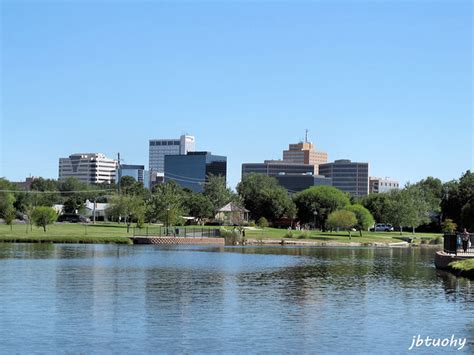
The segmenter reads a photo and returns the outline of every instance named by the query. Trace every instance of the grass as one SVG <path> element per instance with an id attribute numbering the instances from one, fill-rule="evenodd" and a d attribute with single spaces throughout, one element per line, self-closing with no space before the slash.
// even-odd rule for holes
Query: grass
<path id="1" fill-rule="evenodd" d="M 42 228 L 34 227 L 26 233 L 26 225 L 13 225 L 11 231 L 9 226 L 5 225 L 0 225 L 0 242 L 42 242 L 65 243 L 131 243 L 129 238 L 133 236 L 132 227 L 128 234 L 126 225 L 114 223 L 99 223 L 95 224 L 54 224 L 47 227 L 47 232 L 45 233 Z M 351 241 L 347 232 L 292 231 L 292 239 L 312 241 L 340 242 L 345 243 L 351 242 L 366 243 L 395 243 L 400 241 L 398 232 L 364 232 L 361 238 L 358 232 L 353 232 Z M 246 238 L 257 239 L 276 239 L 280 240 L 285 239 L 288 232 L 286 229 L 266 228 L 264 229 L 246 229 Z M 421 233 L 414 236 L 410 233 L 406 233 L 402 236 L 413 238 L 418 238 L 418 242 L 422 238 L 426 240 L 433 240 L 442 234 L 435 234 Z M 150 234 L 154 233 L 158 234 L 159 227 L 150 225 L 149 230 Z M 211 226 L 203 228 L 216 228 L 216 226 Z"/>
<path id="2" fill-rule="evenodd" d="M 435 239 L 442 234 L 427 233 L 413 234 L 409 233 L 405 233 L 401 236 L 398 232 L 362 232 L 362 238 L 358 232 L 352 232 L 352 239 L 349 239 L 348 232 L 331 232 L 309 231 L 300 231 L 292 230 L 292 239 L 297 239 L 311 241 L 330 241 L 346 243 L 350 242 L 367 243 L 393 243 L 400 242 L 399 237 L 407 237 L 414 238 L 419 241 L 422 237 L 428 240 Z M 284 229 L 266 228 L 265 229 L 253 230 L 246 229 L 246 238 L 265 239 L 287 239 L 288 230 Z"/>
<path id="3" fill-rule="evenodd" d="M 0 242 L 35 242 L 44 243 L 48 242 L 53 243 L 107 243 L 130 244 L 132 240 L 128 239 L 133 235 L 127 233 L 127 229 L 125 225 L 111 224 L 103 224 L 89 225 L 85 226 L 81 224 L 55 224 L 47 227 L 46 233 L 40 228 L 33 226 L 32 230 L 28 229 L 26 233 L 26 225 L 13 225 L 11 231 L 9 226 L 4 225 L 0 225 Z"/>

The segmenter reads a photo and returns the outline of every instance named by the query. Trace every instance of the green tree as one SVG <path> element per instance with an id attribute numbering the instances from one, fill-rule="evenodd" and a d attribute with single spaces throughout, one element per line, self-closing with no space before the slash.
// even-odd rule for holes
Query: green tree
<path id="1" fill-rule="evenodd" d="M 373 193 L 375 194 L 370 194 L 362 198 L 361 204 L 371 213 L 375 221 L 379 223 L 386 223 L 390 196 L 388 193 Z"/>
<path id="2" fill-rule="evenodd" d="M 375 224 L 374 218 L 373 217 L 368 209 L 367 209 L 363 206 L 359 204 L 356 204 L 345 207 L 347 208 L 345 209 L 354 213 L 357 219 L 357 223 L 354 227 L 359 230 L 360 234 L 361 237 L 362 235 L 362 230 L 366 230 Z"/>
<path id="3" fill-rule="evenodd" d="M 387 222 L 400 227 L 400 234 L 402 234 L 404 226 L 411 226 L 413 230 L 412 232 L 415 233 L 415 230 L 419 225 L 430 222 L 430 218 L 429 214 L 430 210 L 429 204 L 425 201 L 422 193 L 417 186 L 408 186 L 401 190 L 392 190 L 389 194 L 390 198 L 388 203 L 387 216 Z"/>
<path id="4" fill-rule="evenodd" d="M 337 229 L 341 229 L 349 231 L 349 239 L 351 239 L 351 230 L 358 222 L 356 216 L 353 212 L 346 210 L 337 210 L 331 213 L 330 213 L 326 221 L 326 227 L 332 230 Z"/>
<path id="5" fill-rule="evenodd" d="M 267 228 L 269 225 L 268 220 L 264 217 L 262 217 L 258 220 L 257 225 L 261 228 Z"/>
<path id="6" fill-rule="evenodd" d="M 207 197 L 211 202 L 213 206 L 213 211 L 214 211 L 222 207 L 228 203 L 232 201 L 238 202 L 237 196 L 233 193 L 231 189 L 226 186 L 226 181 L 225 177 L 216 175 L 208 175 L 206 183 L 204 187 L 203 195 Z"/>
<path id="7" fill-rule="evenodd" d="M 136 222 L 138 228 L 144 223 L 145 209 L 145 204 L 143 200 L 139 197 L 135 196 L 123 195 L 113 195 L 110 199 L 110 205 L 107 214 L 114 218 L 123 219 L 127 226 L 127 234 L 130 230 L 131 223 Z"/>
<path id="8" fill-rule="evenodd" d="M 46 206 L 40 206 L 35 208 L 32 214 L 32 219 L 35 225 L 39 227 L 43 227 L 44 231 L 45 233 L 46 231 L 46 226 L 55 222 L 57 218 L 57 215 L 54 209 L 50 207 Z"/>
<path id="9" fill-rule="evenodd" d="M 213 218 L 215 214 L 214 206 L 211 200 L 206 196 L 200 193 L 190 193 L 184 200 L 184 208 L 190 216 L 195 217 L 199 223 L 206 219 Z"/>
<path id="10" fill-rule="evenodd" d="M 350 202 L 348 194 L 344 193 L 336 188 L 328 186 L 315 186 L 297 193 L 294 199 L 298 212 L 299 219 L 304 223 L 311 222 L 316 219 L 317 225 L 324 227 L 326 219 L 328 218 L 329 214 L 348 205 Z"/>
<path id="11" fill-rule="evenodd" d="M 167 227 L 178 222 L 183 212 L 183 205 L 186 194 L 180 186 L 174 181 L 169 181 L 165 183 L 155 186 L 155 190 L 147 204 L 146 218 L 148 222 L 162 221 Z"/>
<path id="12" fill-rule="evenodd" d="M 457 224 L 451 219 L 446 219 L 442 224 L 441 226 L 444 233 L 451 233 L 455 232 L 457 228 Z"/>
<path id="13" fill-rule="evenodd" d="M 52 206 L 55 204 L 60 204 L 64 201 L 59 192 L 59 183 L 57 180 L 49 179 L 45 179 L 41 178 L 36 178 L 31 182 L 30 190 L 40 192 L 33 195 L 33 204 L 36 206 Z"/>
<path id="14" fill-rule="evenodd" d="M 470 231 L 474 231 L 474 199 L 464 204 L 464 205 L 461 210 L 461 220 L 463 228 L 465 228 Z"/>
<path id="15" fill-rule="evenodd" d="M 12 223 L 15 218 L 15 210 L 14 206 L 15 198 L 13 194 L 14 193 L 6 192 L 0 192 L 0 218 L 3 218 L 6 224 L 10 226 L 10 229 L 12 229 Z"/>
<path id="16" fill-rule="evenodd" d="M 263 216 L 268 220 L 276 220 L 284 217 L 292 219 L 296 216 L 296 207 L 287 191 L 279 185 L 277 179 L 262 174 L 252 173 L 245 176 L 237 186 L 237 190 L 243 202 L 245 207 L 249 210 L 251 215 L 254 219 L 258 219 Z"/>

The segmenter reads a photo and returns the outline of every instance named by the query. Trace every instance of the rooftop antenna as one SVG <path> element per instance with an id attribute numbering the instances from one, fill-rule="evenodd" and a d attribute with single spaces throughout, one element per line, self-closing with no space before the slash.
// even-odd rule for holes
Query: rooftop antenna
<path id="1" fill-rule="evenodd" d="M 305 143 L 308 143 L 308 129 L 306 129 L 305 132 Z"/>

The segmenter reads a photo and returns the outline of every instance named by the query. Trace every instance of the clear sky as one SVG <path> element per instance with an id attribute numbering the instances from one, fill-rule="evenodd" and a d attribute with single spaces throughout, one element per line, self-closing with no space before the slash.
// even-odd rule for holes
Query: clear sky
<path id="1" fill-rule="evenodd" d="M 401 182 L 416 181 L 430 175 L 446 180 L 459 177 L 463 171 L 473 168 L 472 65 L 472 22 L 473 6 L 471 1 L 290 1 L 176 2 L 88 1 L 32 2 L 3 0 L 1 10 L 1 129 L 0 175 L 13 180 L 22 180 L 29 175 L 57 178 L 58 158 L 78 152 L 102 152 L 112 157 L 119 151 L 125 162 L 148 165 L 148 139 L 175 137 L 187 132 L 196 136 L 197 148 L 228 156 L 228 182 L 233 187 L 240 179 L 241 163 L 281 158 L 283 149 L 303 138 L 306 127 L 317 148 L 328 152 L 330 161 L 343 158 L 370 162 L 370 175 L 398 178 Z"/>

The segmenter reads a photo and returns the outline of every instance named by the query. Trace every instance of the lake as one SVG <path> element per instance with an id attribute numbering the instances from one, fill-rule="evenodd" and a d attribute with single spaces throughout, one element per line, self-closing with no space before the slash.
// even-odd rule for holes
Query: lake
<path id="1" fill-rule="evenodd" d="M 157 352 L 256 353 L 407 353 L 414 336 L 468 338 L 462 352 L 473 353 L 474 295 L 471 281 L 435 269 L 433 263 L 434 249 L 259 247 L 226 247 L 95 245 L 0 244 L 0 319 L 0 353 L 63 352 L 80 353 L 153 353 Z M 421 346 L 416 353 L 433 353 L 435 349 Z"/>

